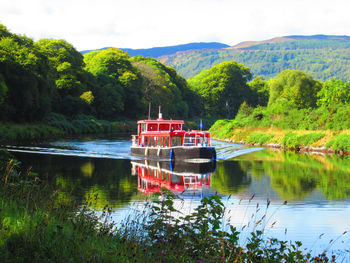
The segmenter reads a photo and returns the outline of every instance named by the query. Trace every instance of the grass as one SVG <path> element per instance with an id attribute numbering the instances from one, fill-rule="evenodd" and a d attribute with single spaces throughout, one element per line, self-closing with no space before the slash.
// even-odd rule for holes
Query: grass
<path id="1" fill-rule="evenodd" d="M 350 152 L 350 130 L 337 131 L 325 130 L 317 131 L 284 129 L 272 127 L 237 127 L 234 125 L 234 121 L 225 120 L 223 121 L 218 121 L 211 127 L 210 131 L 213 137 L 223 140 L 228 140 L 239 143 L 256 144 L 267 146 L 270 144 L 277 144 L 288 149 L 298 149 L 309 146 L 316 147 L 322 147 L 329 148 L 336 152 Z"/>
<path id="2" fill-rule="evenodd" d="M 246 236 L 244 243 L 240 239 L 240 232 L 228 222 L 224 223 L 223 219 L 226 213 L 221 197 L 215 195 L 208 197 L 204 197 L 192 213 L 184 215 L 174 204 L 181 198 L 166 190 L 161 194 L 155 194 L 151 200 L 133 217 L 128 218 L 120 227 L 116 228 L 110 217 L 111 211 L 107 206 L 99 217 L 89 208 L 92 202 L 96 202 L 99 196 L 94 196 L 88 204 L 78 205 L 73 202 L 67 202 L 59 199 L 59 189 L 51 189 L 34 174 L 29 171 L 25 174 L 19 174 L 17 170 L 18 162 L 12 161 L 12 157 L 3 150 L 1 156 L 2 168 L 0 175 L 0 262 L 162 262 L 333 262 L 335 258 L 329 260 L 325 254 L 314 257 L 301 249 L 302 243 L 281 241 L 273 238 L 266 240 L 263 231 L 265 213 L 261 218 L 256 218 L 251 223 L 255 226 L 253 231 Z M 269 200 L 266 206 L 266 211 L 269 206 Z M 258 225 L 263 226 L 259 231 Z"/>
<path id="3" fill-rule="evenodd" d="M 64 135 L 87 134 L 110 133 L 114 132 L 121 133 L 128 133 L 133 131 L 137 128 L 135 122 L 111 122 L 103 120 L 99 120 L 91 116 L 81 115 L 76 116 L 75 119 L 70 119 L 63 115 L 52 113 L 41 123 L 37 123 L 27 124 L 23 123 L 19 124 L 15 123 L 0 123 L 0 141 L 20 140 L 29 139 L 38 139 L 62 136 Z"/>
<path id="4" fill-rule="evenodd" d="M 350 135 L 348 134 L 339 134 L 327 142 L 326 147 L 329 147 L 338 152 L 343 151 L 350 152 Z"/>
<path id="5" fill-rule="evenodd" d="M 245 103 L 241 105 L 239 112 L 233 120 L 218 120 L 210 129 L 214 137 L 218 139 L 227 140 L 251 144 L 265 145 L 271 143 L 280 145 L 290 149 L 297 149 L 308 146 L 323 147 L 329 148 L 336 152 L 350 152 L 350 105 L 339 105 L 328 108 L 306 109 L 281 109 L 277 107 L 258 107 L 254 109 Z"/>

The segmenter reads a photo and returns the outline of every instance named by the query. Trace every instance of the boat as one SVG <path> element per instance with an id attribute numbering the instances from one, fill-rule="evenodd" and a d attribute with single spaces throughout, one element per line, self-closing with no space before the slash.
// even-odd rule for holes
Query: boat
<path id="1" fill-rule="evenodd" d="M 132 139 L 131 154 L 138 157 L 162 160 L 185 160 L 197 162 L 216 160 L 216 154 L 215 147 L 211 147 L 211 140 L 209 131 L 195 130 L 190 130 L 186 131 L 183 129 L 184 121 L 182 120 L 165 120 L 162 118 L 161 107 L 159 105 L 159 115 L 157 120 L 139 120 L 137 123 L 137 135 L 132 135 Z"/>

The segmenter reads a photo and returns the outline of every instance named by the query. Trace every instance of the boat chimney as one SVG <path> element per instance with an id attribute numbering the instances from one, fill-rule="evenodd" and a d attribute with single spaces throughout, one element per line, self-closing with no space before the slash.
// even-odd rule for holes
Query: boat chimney
<path id="1" fill-rule="evenodd" d="M 161 110 L 161 106 L 159 106 L 159 113 L 158 120 L 163 120 Z"/>

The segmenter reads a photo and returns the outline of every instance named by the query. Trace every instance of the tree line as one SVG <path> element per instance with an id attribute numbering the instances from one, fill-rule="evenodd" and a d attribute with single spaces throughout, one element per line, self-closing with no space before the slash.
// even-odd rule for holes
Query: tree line
<path id="1" fill-rule="evenodd" d="M 202 70 L 209 69 L 215 65 L 227 61 L 236 61 L 245 65 L 250 68 L 254 76 L 263 76 L 265 79 L 275 77 L 282 71 L 286 69 L 294 69 L 301 70 L 311 75 L 318 80 L 325 81 L 333 77 L 346 81 L 350 81 L 350 64 L 348 58 L 350 54 L 350 40 L 330 40 L 314 39 L 306 40 L 302 39 L 288 42 L 259 44 L 248 48 L 232 49 L 212 49 L 188 51 L 180 56 L 177 54 L 167 55 L 165 64 L 174 67 L 178 73 L 186 78 L 190 78 L 200 73 Z"/>
<path id="2" fill-rule="evenodd" d="M 224 62 L 200 73 L 187 81 L 176 72 L 174 68 L 165 65 L 153 58 L 138 56 L 130 57 L 127 53 L 115 48 L 90 52 L 83 55 L 65 40 L 42 39 L 36 42 L 30 38 L 9 32 L 4 25 L 0 25 L 0 121 L 29 122 L 42 121 L 53 113 L 69 116 L 75 116 L 80 114 L 91 115 L 101 119 L 110 120 L 136 119 L 148 116 L 148 104 L 152 105 L 152 116 L 156 116 L 157 106 L 162 104 L 164 113 L 167 118 L 234 118 L 243 104 L 253 108 L 265 107 L 274 113 L 287 112 L 293 109 L 327 109 L 350 104 L 350 83 L 341 80 L 331 79 L 323 83 L 303 71 L 290 69 L 280 72 L 276 77 L 266 80 L 262 77 L 252 78 L 253 74 L 248 67 L 233 61 Z M 263 118 L 258 113 L 256 118 Z"/>
<path id="3" fill-rule="evenodd" d="M 29 122 L 42 121 L 54 112 L 67 116 L 75 116 L 80 114 L 91 115 L 105 120 L 133 119 L 148 116 L 148 103 L 152 104 L 153 114 L 159 105 L 164 105 L 164 112 L 168 118 L 178 117 L 189 118 L 199 114 L 195 101 L 200 99 L 189 87 L 185 79 L 178 75 L 174 69 L 164 65 L 152 58 L 146 58 L 139 56 L 131 57 L 126 53 L 118 49 L 113 48 L 99 51 L 93 51 L 83 55 L 79 52 L 69 43 L 63 40 L 44 39 L 34 42 L 31 38 L 11 33 L 4 25 L 0 25 L 0 121 Z"/>

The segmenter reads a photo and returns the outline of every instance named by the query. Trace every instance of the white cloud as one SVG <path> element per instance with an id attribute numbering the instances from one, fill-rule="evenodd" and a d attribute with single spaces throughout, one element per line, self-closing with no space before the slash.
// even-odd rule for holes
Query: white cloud
<path id="1" fill-rule="evenodd" d="M 64 39 L 71 43 L 80 50 L 100 48 L 107 46 L 139 48 L 147 48 L 151 47 L 203 41 L 204 42 L 217 41 L 232 45 L 248 40 L 261 40 L 273 37 L 294 34 L 349 34 L 350 23 L 347 12 L 350 6 L 350 2 L 343 0 L 324 1 L 306 0 L 143 0 L 102 0 L 98 1 L 86 0 L 34 0 L 30 1 L 20 0 L 0 1 L 0 21 L 14 33 L 25 34 L 37 40 L 41 38 L 55 38 Z"/>

